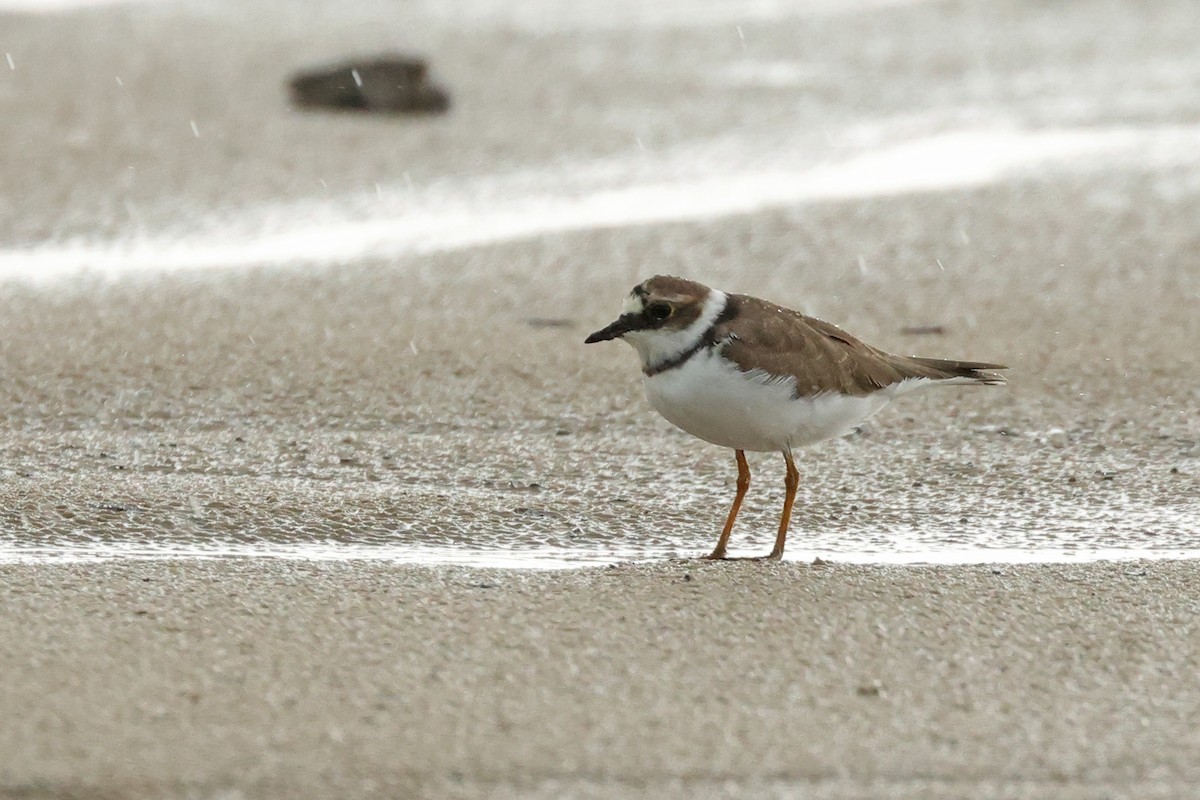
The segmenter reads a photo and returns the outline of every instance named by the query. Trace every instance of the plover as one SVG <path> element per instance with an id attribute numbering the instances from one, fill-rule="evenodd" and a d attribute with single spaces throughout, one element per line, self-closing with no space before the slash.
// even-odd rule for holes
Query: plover
<path id="1" fill-rule="evenodd" d="M 850 433 L 898 396 L 924 386 L 1005 383 L 998 364 L 893 355 L 866 344 L 832 324 L 751 296 L 723 292 L 679 277 L 654 276 L 632 289 L 617 320 L 586 337 L 586 344 L 621 338 L 633 346 L 641 359 L 646 394 L 653 407 L 672 424 L 705 441 L 734 450 L 738 469 L 737 493 L 710 559 L 725 559 L 729 537 L 751 479 L 744 451 L 782 452 L 786 465 L 786 495 L 775 543 L 767 559 L 781 559 L 799 479 L 792 455 L 796 448 Z"/>

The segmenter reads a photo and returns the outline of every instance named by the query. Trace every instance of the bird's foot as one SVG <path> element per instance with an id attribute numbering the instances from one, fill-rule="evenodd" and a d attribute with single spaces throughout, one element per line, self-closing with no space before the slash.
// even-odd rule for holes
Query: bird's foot
<path id="1" fill-rule="evenodd" d="M 723 551 L 697 557 L 698 560 L 715 561 L 778 561 L 782 559 L 782 553 L 773 552 L 767 555 L 761 556 L 729 556 Z"/>

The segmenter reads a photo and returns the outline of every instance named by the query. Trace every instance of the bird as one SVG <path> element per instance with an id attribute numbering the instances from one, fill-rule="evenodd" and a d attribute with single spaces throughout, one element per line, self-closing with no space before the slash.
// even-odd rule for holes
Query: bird
<path id="1" fill-rule="evenodd" d="M 781 560 L 800 478 L 792 454 L 798 448 L 851 433 L 897 397 L 926 386 L 1005 384 L 1001 364 L 895 355 L 872 346 L 828 322 L 750 295 L 725 292 L 685 278 L 657 274 L 637 285 L 627 296 L 621 313 L 611 324 L 586 336 L 587 344 L 619 339 L 631 345 L 640 357 L 645 395 L 655 410 L 676 427 L 706 442 L 734 450 L 738 473 L 736 494 L 715 547 L 704 559 L 726 560 L 729 538 L 751 481 L 745 452 L 781 452 L 786 464 L 785 498 L 774 546 L 765 560 Z"/>

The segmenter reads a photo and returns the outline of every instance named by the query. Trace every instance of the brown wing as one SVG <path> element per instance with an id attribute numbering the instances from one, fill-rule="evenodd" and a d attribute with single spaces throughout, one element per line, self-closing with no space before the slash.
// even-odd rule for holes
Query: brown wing
<path id="1" fill-rule="evenodd" d="M 890 354 L 866 344 L 832 324 L 749 296 L 731 294 L 726 312 L 713 331 L 712 340 L 721 344 L 721 354 L 737 363 L 743 371 L 760 370 L 769 374 L 795 378 L 797 396 L 808 396 L 824 392 L 833 392 L 863 396 L 909 378 L 945 379 L 959 377 L 989 382 L 1000 380 L 997 375 L 975 374 L 974 370 L 1001 368 L 994 365 L 909 358 Z"/>

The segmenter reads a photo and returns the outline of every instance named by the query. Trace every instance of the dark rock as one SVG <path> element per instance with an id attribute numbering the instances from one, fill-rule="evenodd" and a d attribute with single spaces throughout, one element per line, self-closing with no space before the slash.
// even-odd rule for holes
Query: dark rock
<path id="1" fill-rule="evenodd" d="M 289 82 L 292 100 L 297 107 L 308 109 L 352 110 L 381 113 L 444 113 L 450 106 L 449 94 L 438 85 L 429 82 L 426 63 L 423 59 L 400 56 L 385 56 L 369 60 L 353 61 L 297 73 Z"/>

